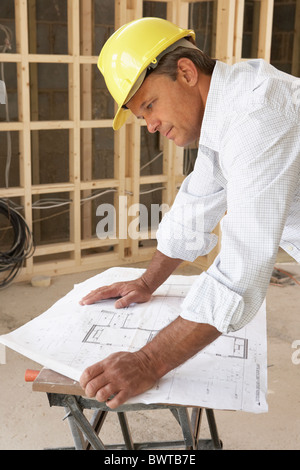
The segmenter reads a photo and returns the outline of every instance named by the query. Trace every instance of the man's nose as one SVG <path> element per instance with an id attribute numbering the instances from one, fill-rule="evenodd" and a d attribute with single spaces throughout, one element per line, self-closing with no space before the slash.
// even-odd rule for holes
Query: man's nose
<path id="1" fill-rule="evenodd" d="M 158 120 L 148 119 L 146 119 L 147 126 L 148 130 L 150 133 L 154 133 L 158 130 L 159 124 Z"/>

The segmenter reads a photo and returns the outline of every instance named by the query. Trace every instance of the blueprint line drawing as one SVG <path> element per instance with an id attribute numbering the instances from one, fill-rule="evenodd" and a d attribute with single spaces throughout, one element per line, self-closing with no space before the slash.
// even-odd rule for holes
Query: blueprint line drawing
<path id="1" fill-rule="evenodd" d="M 110 334 L 114 335 L 113 329 L 127 330 L 131 330 L 139 334 L 143 335 L 144 344 L 145 344 L 152 340 L 160 329 L 147 328 L 146 326 L 136 327 L 131 318 L 132 313 L 123 313 L 106 310 L 101 310 L 97 324 L 93 324 L 81 342 L 86 343 L 91 343 L 105 346 L 113 344 L 113 339 L 110 339 Z M 218 348 L 213 352 L 217 356 L 224 356 L 236 358 L 247 359 L 248 351 L 248 340 L 245 338 L 222 335 L 221 340 L 214 345 Z M 204 353 L 207 353 L 208 351 L 204 349 Z"/>
<path id="2" fill-rule="evenodd" d="M 119 280 L 130 280 L 139 277 L 144 270 L 132 268 L 111 268 L 75 286 L 70 292 L 42 314 L 11 333 L 0 336 L 0 343 L 44 366 L 78 381 L 85 368 L 118 351 L 134 352 L 152 340 L 155 335 L 179 315 L 181 303 L 197 276 L 180 276 L 172 275 L 153 295 L 150 301 L 143 304 L 133 304 L 125 308 L 118 309 L 114 307 L 115 299 L 103 300 L 91 305 L 82 306 L 78 303 L 84 295 L 98 287 L 110 284 Z M 268 408 L 266 399 L 267 391 L 267 352 L 266 329 L 266 307 L 265 302 L 255 318 L 244 328 L 234 333 L 224 334 L 193 357 L 160 379 L 152 389 L 128 401 L 132 403 L 163 403 L 190 406 L 202 406 L 217 409 L 239 410 L 257 413 L 266 412 Z"/>

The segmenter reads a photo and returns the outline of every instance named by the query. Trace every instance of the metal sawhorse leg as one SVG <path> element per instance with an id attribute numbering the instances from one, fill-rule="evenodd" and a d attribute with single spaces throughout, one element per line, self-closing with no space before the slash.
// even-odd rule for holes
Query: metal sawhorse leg
<path id="1" fill-rule="evenodd" d="M 90 449 L 101 450 L 121 449 L 134 450 L 168 448 L 183 448 L 187 450 L 214 449 L 222 449 L 222 442 L 219 438 L 213 410 L 209 409 L 205 409 L 211 435 L 211 439 L 199 439 L 201 420 L 204 410 L 203 408 L 193 408 L 190 416 L 187 407 L 181 406 L 153 404 L 151 405 L 137 404 L 123 405 L 116 410 L 112 410 L 102 403 L 80 396 L 56 393 L 47 393 L 50 406 L 61 406 L 65 408 L 68 421 L 73 438 L 76 450 L 86 450 Z M 182 429 L 183 441 L 178 441 L 144 442 L 134 443 L 133 441 L 126 415 L 126 411 L 150 410 L 169 409 Z M 117 413 L 124 441 L 124 444 L 104 445 L 99 435 L 108 413 L 113 412 Z M 91 409 L 95 411 L 90 422 L 84 414 L 84 409 Z"/>

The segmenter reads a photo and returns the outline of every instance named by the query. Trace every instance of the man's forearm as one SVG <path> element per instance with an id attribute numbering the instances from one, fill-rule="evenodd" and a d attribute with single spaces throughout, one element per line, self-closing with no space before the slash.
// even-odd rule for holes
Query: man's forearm
<path id="1" fill-rule="evenodd" d="M 140 353 L 145 356 L 145 360 L 149 362 L 149 367 L 154 368 L 159 378 L 186 361 L 192 357 L 205 347 L 216 339 L 221 334 L 214 326 L 189 321 L 179 317 L 161 331 L 153 340 L 140 350 Z M 182 262 L 182 260 L 170 258 L 157 251 L 142 278 L 152 292 L 162 284 Z"/>
<path id="2" fill-rule="evenodd" d="M 217 329 L 211 325 L 188 321 L 179 316 L 178 318 L 158 333 L 153 340 L 143 347 L 138 353 L 148 362 L 150 370 L 154 370 L 158 379 L 173 369 L 177 367 L 192 357 L 222 334 Z"/>
<path id="3" fill-rule="evenodd" d="M 147 286 L 152 293 L 165 281 L 182 262 L 183 260 L 171 258 L 165 255 L 157 250 L 154 255 L 147 269 L 141 278 Z"/>

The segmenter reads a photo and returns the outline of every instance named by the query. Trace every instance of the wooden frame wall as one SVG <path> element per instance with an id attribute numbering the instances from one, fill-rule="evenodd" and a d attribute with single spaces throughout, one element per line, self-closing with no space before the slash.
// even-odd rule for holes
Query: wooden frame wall
<path id="1" fill-rule="evenodd" d="M 130 221 L 123 207 L 118 207 L 121 196 L 126 197 L 128 206 L 139 202 L 141 184 L 159 184 L 164 187 L 162 194 L 163 202 L 170 206 L 183 179 L 183 149 L 178 148 L 170 141 L 162 139 L 163 159 L 163 174 L 151 176 L 140 176 L 140 150 L 141 128 L 145 123 L 131 118 L 126 125 L 114 134 L 114 178 L 102 180 L 91 180 L 91 130 L 97 128 L 112 128 L 112 119 L 93 120 L 89 102 L 82 98 L 91 93 L 91 69 L 96 66 L 98 57 L 92 55 L 90 28 L 92 17 L 92 0 L 67 0 L 68 10 L 68 37 L 69 49 L 67 55 L 58 55 L 29 53 L 28 19 L 35 7 L 35 0 L 15 0 L 15 15 L 17 52 L 0 54 L 0 62 L 11 62 L 17 65 L 19 122 L 0 122 L 0 131 L 18 131 L 20 150 L 20 187 L 0 188 L 0 197 L 20 197 L 24 206 L 26 221 L 31 229 L 33 221 L 32 208 L 32 196 L 55 193 L 68 194 L 72 200 L 70 208 L 70 241 L 63 243 L 56 243 L 38 246 L 33 257 L 27 260 L 19 278 L 21 280 L 27 279 L 38 273 L 53 275 L 88 270 L 149 260 L 154 252 L 156 247 L 141 247 L 139 241 L 127 238 L 101 240 L 97 238 L 91 238 L 89 226 L 91 215 L 91 207 L 88 203 L 83 209 L 80 204 L 81 195 L 90 195 L 92 191 L 108 188 L 115 188 L 115 203 L 118 225 L 126 231 Z M 53 63 L 67 64 L 69 71 L 69 120 L 59 121 L 40 121 L 30 119 L 36 115 L 30 107 L 35 105 L 30 101 L 30 64 Z M 44 130 L 67 129 L 69 133 L 69 182 L 48 185 L 32 184 L 32 146 L 37 145 L 31 137 L 32 131 Z M 216 57 L 224 62 L 233 63 L 241 59 L 244 6 L 244 0 L 217 0 L 216 5 L 216 20 L 215 43 Z M 270 59 L 273 0 L 261 0 L 261 8 L 258 29 L 259 57 Z M 133 19 L 143 17 L 143 0 L 115 0 L 115 29 Z M 192 0 L 166 0 L 167 18 L 182 27 L 188 27 L 189 5 L 196 2 Z M 85 250 L 113 245 L 113 250 L 106 253 L 84 256 Z M 205 269 L 212 261 L 218 250 L 217 246 L 214 251 L 207 256 L 197 260 L 196 264 Z M 68 259 L 59 260 L 54 257 L 61 253 L 69 253 Z M 53 261 L 36 261 L 46 255 L 53 255 Z M 85 152 L 85 160 L 81 168 L 81 152 L 83 147 Z M 80 54 L 84 48 L 84 55 Z M 82 240 L 81 229 L 84 235 Z"/>

